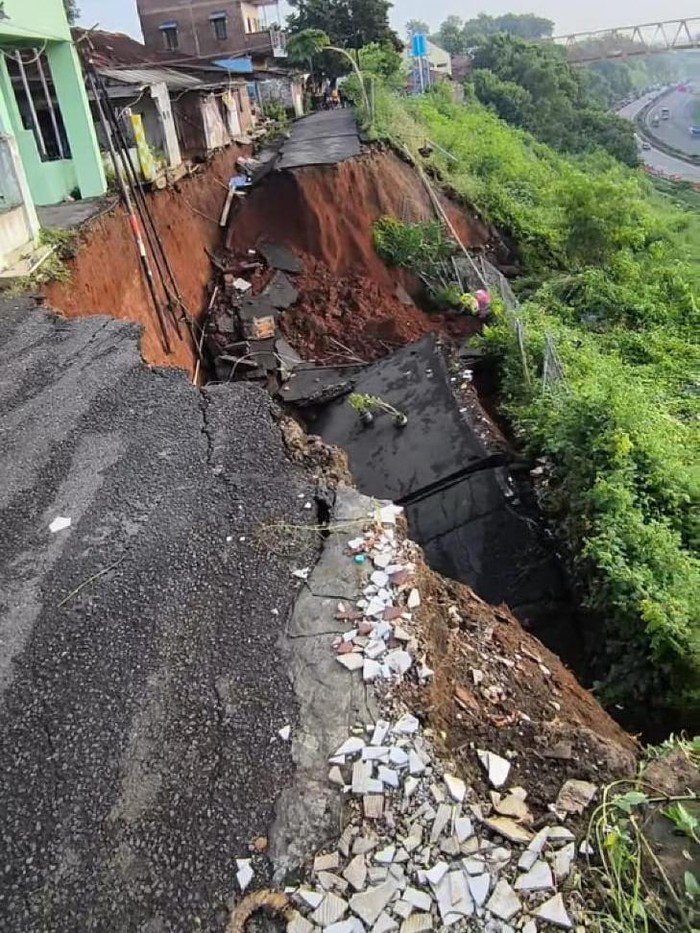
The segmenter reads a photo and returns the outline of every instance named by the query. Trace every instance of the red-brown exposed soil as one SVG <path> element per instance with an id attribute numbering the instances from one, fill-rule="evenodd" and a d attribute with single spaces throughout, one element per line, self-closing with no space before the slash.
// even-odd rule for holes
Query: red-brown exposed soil
<path id="1" fill-rule="evenodd" d="M 372 242 L 372 228 L 375 221 L 386 215 L 413 222 L 434 218 L 434 212 L 428 195 L 413 168 L 389 151 L 372 151 L 360 157 L 334 166 L 313 167 L 272 174 L 247 197 L 229 225 L 227 245 L 233 252 L 256 247 L 261 241 L 270 240 L 321 260 L 336 275 L 358 274 L 371 280 L 384 291 L 393 294 L 399 275 L 385 266 L 376 254 Z M 442 201 L 465 246 L 484 247 L 494 234 L 483 224 L 443 197 Z M 411 291 L 417 284 L 409 278 L 407 288 Z"/>
<path id="2" fill-rule="evenodd" d="M 363 361 L 374 360 L 429 333 L 446 333 L 456 338 L 465 337 L 476 332 L 480 325 L 474 317 L 457 313 L 429 314 L 414 305 L 404 304 L 366 275 L 351 272 L 344 275 L 333 273 L 325 262 L 303 255 L 304 271 L 295 282 L 301 295 L 295 306 L 284 312 L 279 321 L 280 328 L 289 342 L 304 359 L 331 362 L 347 357 L 348 350 Z"/>
<path id="3" fill-rule="evenodd" d="M 83 228 L 80 235 L 80 245 L 75 259 L 70 261 L 70 282 L 51 282 L 45 289 L 45 298 L 52 308 L 68 317 L 104 314 L 113 317 L 132 321 L 143 326 L 141 349 L 144 360 L 151 364 L 183 367 L 192 373 L 195 363 L 195 352 L 186 327 L 181 323 L 182 338 L 178 338 L 172 322 L 167 323 L 172 352 L 167 356 L 162 346 L 156 314 L 149 296 L 125 210 L 120 206 Z M 147 194 L 154 218 L 185 303 L 194 316 L 199 317 L 205 303 L 206 289 L 211 277 L 211 265 L 204 248 L 214 250 L 219 246 L 222 234 L 218 221 L 226 195 L 226 188 L 238 155 L 247 154 L 247 148 L 233 145 L 215 156 L 207 166 L 200 167 L 197 173 L 181 181 L 172 189 Z"/>
<path id="4" fill-rule="evenodd" d="M 429 690 L 411 689 L 410 706 L 421 711 L 423 720 L 441 737 L 446 751 L 469 781 L 487 792 L 487 783 L 474 749 L 481 748 L 512 759 L 510 783 L 527 787 L 529 805 L 544 815 L 548 804 L 554 801 L 562 784 L 569 778 L 586 779 L 597 785 L 634 773 L 638 744 L 606 713 L 592 695 L 580 685 L 561 660 L 524 629 L 506 607 L 496 608 L 485 603 L 468 587 L 443 578 L 418 563 L 422 604 L 418 614 L 427 635 L 426 652 L 435 673 Z"/>

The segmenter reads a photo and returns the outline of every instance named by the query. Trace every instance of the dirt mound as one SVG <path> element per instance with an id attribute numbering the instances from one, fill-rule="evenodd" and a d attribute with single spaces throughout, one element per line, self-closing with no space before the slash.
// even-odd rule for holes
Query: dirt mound
<path id="1" fill-rule="evenodd" d="M 360 274 L 392 295 L 400 275 L 386 267 L 375 253 L 372 242 L 372 226 L 380 216 L 389 215 L 411 222 L 435 218 L 428 194 L 413 168 L 389 151 L 375 151 L 334 166 L 313 167 L 271 174 L 248 196 L 230 222 L 227 241 L 228 248 L 235 251 L 256 247 L 261 241 L 272 240 L 320 260 L 336 275 Z M 466 246 L 483 247 L 492 239 L 492 232 L 480 221 L 471 217 L 444 198 L 443 204 Z M 409 292 L 417 283 L 408 279 Z"/>
<path id="2" fill-rule="evenodd" d="M 429 333 L 448 334 L 456 338 L 469 336 L 479 330 L 479 322 L 473 317 L 454 313 L 428 314 L 412 304 L 406 304 L 384 289 L 371 276 L 350 272 L 341 276 L 324 262 L 307 255 L 303 257 L 304 270 L 294 282 L 300 293 L 299 302 L 280 317 L 279 326 L 286 338 L 303 358 L 329 362 L 347 361 L 348 350 L 364 362 L 374 360 L 397 348 L 417 340 Z"/>
<path id="3" fill-rule="evenodd" d="M 132 321 L 142 326 L 141 352 L 145 361 L 150 364 L 183 367 L 192 373 L 195 362 L 195 354 L 186 326 L 181 325 L 182 339 L 178 338 L 172 322 L 168 321 L 168 331 L 173 353 L 166 355 L 162 346 L 157 318 L 144 280 L 126 212 L 121 205 L 82 229 L 77 257 L 69 262 L 70 278 L 68 282 L 54 282 L 45 287 L 44 294 L 50 307 L 69 318 L 101 314 Z M 231 145 L 195 174 L 179 182 L 175 188 L 146 194 L 156 223 L 185 303 L 193 314 L 198 317 L 205 302 L 206 291 L 211 275 L 211 265 L 205 250 L 218 248 L 222 233 L 218 220 L 226 194 L 228 180 L 234 170 L 237 156 L 249 153 L 247 148 Z"/>
<path id="4" fill-rule="evenodd" d="M 483 601 L 467 587 L 443 578 L 423 565 L 419 571 L 422 617 L 428 641 L 425 647 L 436 673 L 429 692 L 413 689 L 410 701 L 444 743 L 446 752 L 458 763 L 461 772 L 486 792 L 487 786 L 474 749 L 481 748 L 511 759 L 511 784 L 529 787 L 528 803 L 544 815 L 568 778 L 586 779 L 597 785 L 634 773 L 638 744 L 606 713 L 592 695 L 581 686 L 559 658 L 526 632 L 506 608 L 494 608 Z"/>

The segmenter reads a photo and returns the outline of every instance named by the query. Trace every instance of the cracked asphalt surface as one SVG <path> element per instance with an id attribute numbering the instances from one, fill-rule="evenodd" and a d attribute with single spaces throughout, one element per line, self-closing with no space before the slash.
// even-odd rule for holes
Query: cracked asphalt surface
<path id="1" fill-rule="evenodd" d="M 100 316 L 67 322 L 18 302 L 0 304 L 0 461 L 2 465 L 0 560 L 0 820 L 3 856 L 0 862 L 0 929 L 11 931 L 222 931 L 235 887 L 235 858 L 247 856 L 250 840 L 269 831 L 276 798 L 293 772 L 289 747 L 277 738 L 277 730 L 295 719 L 295 700 L 278 646 L 295 597 L 291 570 L 312 560 L 311 542 L 284 542 L 269 522 L 308 523 L 313 491 L 305 472 L 289 463 L 264 390 L 240 384 L 198 392 L 178 371 L 150 370 L 140 362 L 135 328 Z M 51 534 L 48 525 L 59 514 L 73 519 L 69 529 Z"/>

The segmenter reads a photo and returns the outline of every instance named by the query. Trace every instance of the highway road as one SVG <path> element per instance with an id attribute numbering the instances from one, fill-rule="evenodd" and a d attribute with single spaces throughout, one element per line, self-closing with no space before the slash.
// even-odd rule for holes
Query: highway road
<path id="1" fill-rule="evenodd" d="M 654 127 L 653 132 L 670 145 L 690 153 L 695 152 L 700 153 L 700 138 L 692 139 L 689 134 L 690 114 L 691 101 L 698 98 L 689 93 L 675 92 L 658 103 L 657 109 L 667 105 L 671 113 L 670 121 L 662 121 L 659 127 Z M 644 163 L 652 169 L 667 175 L 676 175 L 687 181 L 700 182 L 700 165 L 693 165 L 653 147 L 640 153 Z M 658 96 L 655 92 L 640 98 L 618 111 L 620 116 L 633 121 L 644 106 Z M 685 125 L 685 138 L 682 138 L 682 129 Z M 660 131 L 663 122 L 665 137 Z M 682 140 L 683 146 L 678 144 Z"/>

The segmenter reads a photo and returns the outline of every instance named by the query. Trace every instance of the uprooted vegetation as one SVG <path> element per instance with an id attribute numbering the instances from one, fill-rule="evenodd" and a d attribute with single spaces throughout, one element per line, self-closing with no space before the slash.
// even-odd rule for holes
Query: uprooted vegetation
<path id="1" fill-rule="evenodd" d="M 650 732 L 696 723 L 700 693 L 700 644 L 696 595 L 700 578 L 692 509 L 697 499 L 697 300 L 693 290 L 700 267 L 698 245 L 688 234 L 693 218 L 655 193 L 647 181 L 602 152 L 569 159 L 508 126 L 478 103 L 454 104 L 441 89 L 407 102 L 378 86 L 371 132 L 409 151 L 448 190 L 479 211 L 484 220 L 498 227 L 514 247 L 521 274 L 516 284 L 523 302 L 516 315 L 497 314 L 482 343 L 501 369 L 502 403 L 522 444 L 533 455 L 547 458 L 540 496 L 556 526 L 583 601 L 601 621 L 602 631 L 592 636 L 592 655 L 600 695 L 607 703 L 624 705 L 629 721 Z M 558 380 L 541 381 L 553 357 Z"/>

